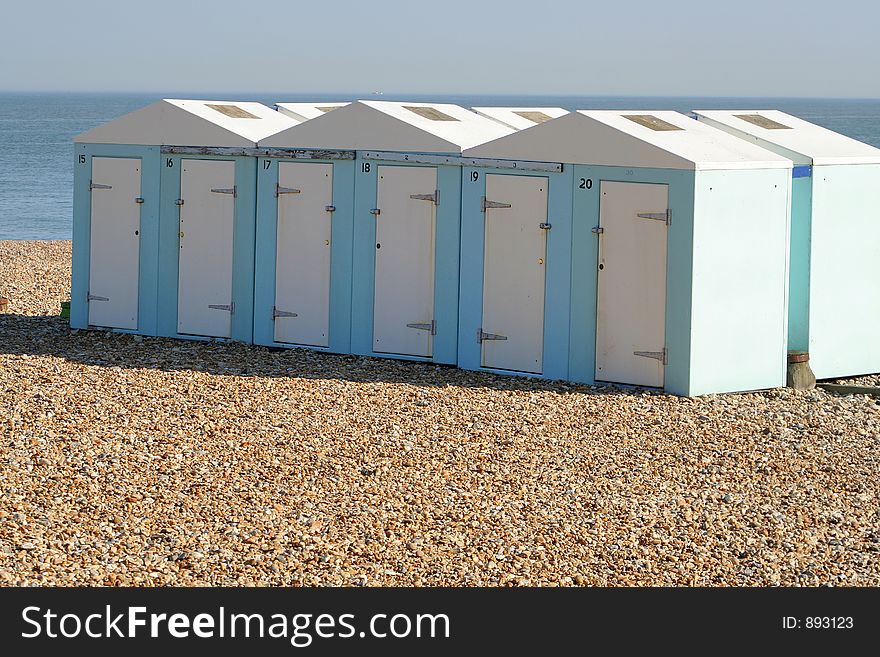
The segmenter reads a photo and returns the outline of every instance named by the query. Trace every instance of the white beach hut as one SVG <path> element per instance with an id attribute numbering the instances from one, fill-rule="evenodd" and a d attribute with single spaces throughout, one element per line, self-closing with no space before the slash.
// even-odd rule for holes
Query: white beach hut
<path id="1" fill-rule="evenodd" d="M 775 110 L 699 110 L 694 115 L 701 121 L 788 158 L 793 162 L 790 259 L 789 349 L 796 352 L 808 351 L 811 369 L 819 379 L 880 372 L 880 295 L 877 290 L 880 285 L 880 150 L 794 116 Z"/>

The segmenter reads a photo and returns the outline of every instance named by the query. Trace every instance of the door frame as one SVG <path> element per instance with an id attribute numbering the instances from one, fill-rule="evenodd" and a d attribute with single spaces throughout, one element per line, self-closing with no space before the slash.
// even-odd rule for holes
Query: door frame
<path id="1" fill-rule="evenodd" d="M 474 167 L 466 166 L 461 169 L 462 192 L 460 293 L 461 305 L 459 328 L 459 366 L 465 369 L 486 371 L 548 379 L 568 379 L 568 367 L 571 270 L 572 198 L 573 168 L 565 165 L 561 172 Z M 481 203 L 486 187 L 486 175 L 519 175 L 548 178 L 548 218 L 551 228 L 546 236 L 547 240 L 544 307 L 544 341 L 542 374 L 521 373 L 482 367 L 481 346 L 477 339 L 477 331 L 481 328 L 483 304 L 483 281 L 485 242 L 485 218 Z"/>
<path id="2" fill-rule="evenodd" d="M 669 214 L 664 222 L 646 218 L 636 220 L 647 222 L 643 225 L 663 230 L 663 278 L 661 287 L 663 292 L 663 317 L 659 323 L 662 330 L 662 337 L 652 344 L 643 345 L 643 349 L 662 349 L 661 370 L 661 382 L 656 386 L 625 381 L 616 381 L 611 379 L 599 378 L 598 372 L 593 374 L 597 381 L 610 384 L 651 388 L 662 390 L 665 382 L 666 355 L 667 351 L 666 342 L 666 283 L 668 267 Z M 669 210 L 669 185 L 664 183 L 648 183 L 637 181 L 614 181 L 602 180 L 598 182 L 599 188 L 599 209 L 597 225 L 603 230 L 597 237 L 597 263 L 602 258 L 604 231 L 607 227 L 607 222 L 602 224 L 602 210 L 603 206 L 602 191 L 606 185 L 618 186 L 627 185 L 651 186 L 655 188 L 662 188 L 665 193 L 665 201 L 657 204 L 646 205 L 642 212 L 661 212 Z M 599 364 L 599 321 L 601 296 L 599 287 L 602 277 L 597 274 L 596 337 L 595 349 L 596 357 L 596 371 Z M 628 249 L 628 258 L 624 265 L 629 264 L 632 260 L 631 253 Z M 613 333 L 617 327 L 608 329 Z M 606 290 L 607 293 L 613 293 L 613 290 Z M 626 307 L 631 310 L 632 305 Z"/>
<path id="3" fill-rule="evenodd" d="M 179 207 L 175 202 L 180 196 L 181 159 L 189 159 L 234 161 L 236 194 L 233 229 L 232 300 L 235 304 L 229 340 L 251 343 L 253 339 L 254 244 L 256 196 L 256 158 L 247 156 L 214 156 L 161 153 L 161 183 L 159 263 L 158 335 L 190 340 L 215 340 L 222 341 L 227 339 L 178 334 L 177 329 L 178 287 L 179 281 Z"/>
<path id="4" fill-rule="evenodd" d="M 141 195 L 144 199 L 140 212 L 140 235 L 138 277 L 138 324 L 136 329 L 106 328 L 114 332 L 158 335 L 157 314 L 160 214 L 160 193 L 159 148 L 153 146 L 75 143 L 74 148 L 74 185 L 72 243 L 72 271 L 70 327 L 77 329 L 89 329 L 87 296 L 89 288 L 91 237 L 91 194 L 89 189 L 93 157 L 141 159 Z"/>
<path id="5" fill-rule="evenodd" d="M 673 211 L 673 223 L 668 227 L 667 246 L 666 316 L 665 336 L 667 359 L 664 378 L 664 390 L 683 395 L 689 389 L 690 365 L 690 340 L 693 252 L 693 226 L 695 182 L 695 171 L 683 169 L 628 168 L 611 166 L 577 165 L 572 167 L 574 195 L 573 206 L 571 311 L 569 369 L 570 381 L 596 385 L 595 373 L 598 266 L 598 238 L 591 230 L 599 223 L 600 181 L 668 184 L 668 205 Z M 578 184 L 582 181 L 592 181 L 588 188 L 581 189 Z"/>
<path id="6" fill-rule="evenodd" d="M 305 348 L 336 353 L 349 353 L 351 341 L 352 225 L 353 221 L 355 161 L 351 160 L 268 158 L 257 158 L 256 220 L 253 336 L 255 344 L 283 348 Z M 277 241 L 277 200 L 274 187 L 278 182 L 278 163 L 303 162 L 333 165 L 332 193 L 335 210 L 331 219 L 331 248 L 329 341 L 327 347 L 275 342 L 274 337 L 274 324 L 272 310 L 275 304 Z"/>
<path id="7" fill-rule="evenodd" d="M 351 352 L 360 355 L 416 361 L 455 364 L 457 359 L 458 323 L 459 312 L 458 279 L 460 252 L 461 167 L 457 165 L 408 163 L 400 161 L 367 159 L 359 152 L 355 164 L 355 200 L 353 224 L 351 332 Z M 435 239 L 434 314 L 436 333 L 433 337 L 433 357 L 424 357 L 373 352 L 373 321 L 375 282 L 376 218 L 370 211 L 376 207 L 378 188 L 377 170 L 381 166 L 411 166 L 436 168 L 440 203 L 436 209 Z"/>

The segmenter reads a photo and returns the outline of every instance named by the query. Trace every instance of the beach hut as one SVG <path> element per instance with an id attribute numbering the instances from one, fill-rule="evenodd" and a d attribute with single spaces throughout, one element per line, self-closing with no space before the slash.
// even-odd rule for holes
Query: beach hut
<path id="1" fill-rule="evenodd" d="M 166 336 L 229 338 L 249 342 L 252 336 L 252 313 L 256 159 L 251 152 L 260 138 L 298 123 L 293 119 L 258 103 L 164 99 L 76 137 L 73 288 L 70 321 L 74 327 L 101 326 Z"/>
<path id="2" fill-rule="evenodd" d="M 558 107 L 472 107 L 474 112 L 500 122 L 517 130 L 522 130 L 547 121 L 567 114 L 568 110 Z"/>
<path id="3" fill-rule="evenodd" d="M 275 104 L 275 109 L 284 114 L 300 122 L 312 119 L 349 104 L 348 102 L 281 102 Z"/>
<path id="4" fill-rule="evenodd" d="M 675 112 L 577 111 L 465 151 L 463 157 L 514 160 L 520 169 L 530 162 L 556 163 L 557 170 L 542 173 L 463 165 L 459 365 L 464 368 L 518 373 L 590 383 L 605 382 L 653 387 L 684 396 L 785 385 L 788 210 L 791 184 L 791 161 Z"/>
<path id="5" fill-rule="evenodd" d="M 694 113 L 698 120 L 786 157 L 794 163 L 792 187 L 789 301 L 789 350 L 809 352 L 810 367 L 819 379 L 880 372 L 880 295 L 877 291 L 880 280 L 880 150 L 804 120 L 776 110 L 702 110 Z"/>
<path id="6" fill-rule="evenodd" d="M 315 143 L 300 136 L 301 123 L 259 142 L 260 161 L 258 166 L 254 310 L 254 343 L 274 347 L 305 347 L 342 353 L 350 353 L 352 240 L 353 226 L 355 153 L 351 150 L 300 147 L 302 142 Z M 308 120 L 327 113 L 315 105 L 292 103 L 277 106 L 297 106 L 290 116 Z"/>
<path id="7" fill-rule="evenodd" d="M 324 114 L 261 142 L 261 146 L 313 150 L 357 151 L 350 189 L 336 194 L 336 183 L 347 179 L 338 161 L 334 167 L 333 228 L 330 271 L 330 307 L 345 306 L 344 289 L 350 284 L 350 351 L 357 354 L 451 363 L 456 362 L 460 201 L 460 154 L 462 149 L 511 133 L 513 129 L 455 105 L 376 101 L 358 101 Z M 263 212 L 258 262 L 281 262 L 280 252 L 271 239 L 273 225 L 280 231 L 280 220 L 270 201 Z M 260 274 L 261 287 L 298 274 L 291 269 L 283 275 L 276 265 Z M 262 322 L 272 296 L 264 297 L 257 319 Z M 270 194 L 272 177 L 265 176 L 264 194 Z M 296 307 L 285 306 L 280 310 L 300 314 Z M 351 249 L 350 265 L 344 262 L 346 249 Z M 320 213 L 322 201 L 315 201 L 314 210 Z M 299 317 L 281 319 L 296 324 Z M 331 342 L 335 323 L 330 317 Z M 273 306 L 279 307 L 277 287 Z M 321 303 L 326 305 L 326 295 L 322 292 Z M 349 208 L 348 194 L 354 194 Z M 261 335 L 270 335 L 265 326 Z"/>

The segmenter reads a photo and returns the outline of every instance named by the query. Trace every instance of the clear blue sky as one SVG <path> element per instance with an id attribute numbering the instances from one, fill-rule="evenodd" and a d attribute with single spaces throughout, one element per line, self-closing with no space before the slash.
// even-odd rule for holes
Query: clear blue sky
<path id="1" fill-rule="evenodd" d="M 582 0 L 481 1 L 477 0 L 333 0 L 289 1 L 231 0 L 33 0 L 4 2 L 0 43 L 0 90 L 81 91 L 203 91 L 216 90 L 312 92 L 321 93 L 369 91 L 424 93 L 498 94 L 880 97 L 880 4 L 875 0 L 802 0 L 670 1 L 615 0 L 598 3 Z"/>

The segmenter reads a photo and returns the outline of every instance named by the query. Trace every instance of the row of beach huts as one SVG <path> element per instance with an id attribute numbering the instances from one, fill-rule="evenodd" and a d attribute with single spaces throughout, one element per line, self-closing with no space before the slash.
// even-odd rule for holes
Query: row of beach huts
<path id="1" fill-rule="evenodd" d="M 586 383 L 607 382 L 658 388 L 681 396 L 785 386 L 789 353 L 806 354 L 818 379 L 880 372 L 880 150 L 779 111 L 575 111 L 553 108 L 475 108 L 416 102 L 280 103 L 274 109 L 258 103 L 167 99 L 76 136 L 71 326 L 189 339 L 229 339 L 273 347 L 304 347 L 336 353 L 407 359 Z"/>

